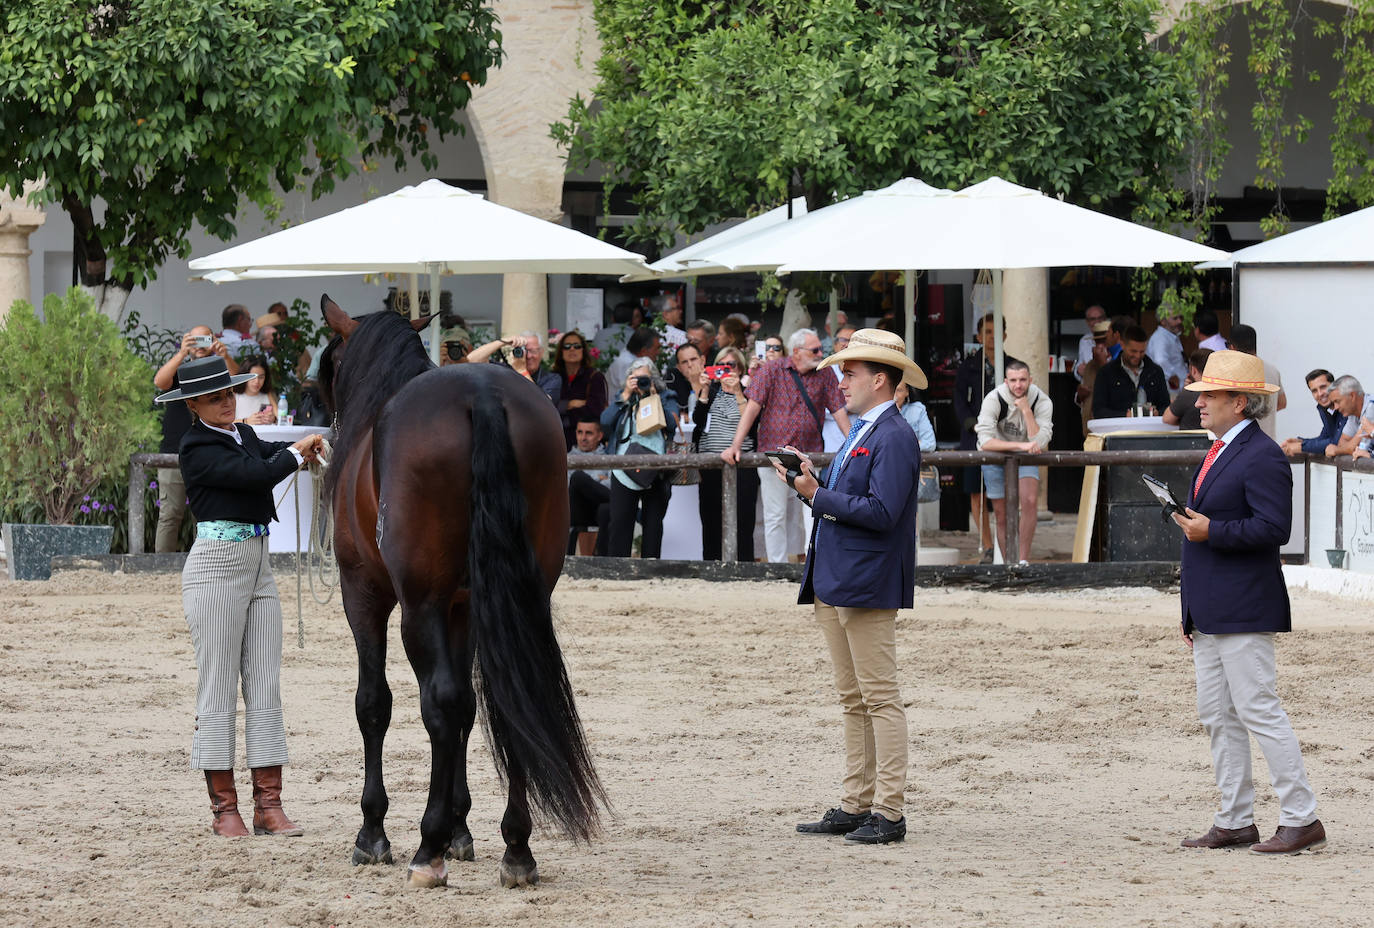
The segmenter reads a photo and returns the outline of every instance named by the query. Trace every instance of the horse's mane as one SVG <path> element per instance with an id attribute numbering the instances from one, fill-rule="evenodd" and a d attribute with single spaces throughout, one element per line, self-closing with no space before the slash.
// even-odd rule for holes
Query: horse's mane
<path id="1" fill-rule="evenodd" d="M 418 375 L 434 368 L 419 338 L 406 318 L 392 311 L 381 311 L 361 317 L 342 350 L 343 339 L 335 337 L 326 348 L 321 359 L 320 380 L 337 414 L 332 466 L 326 472 L 326 490 L 332 498 L 340 469 L 361 436 L 372 427 L 381 408 L 406 383 Z M 335 359 L 341 349 L 344 357 Z"/>

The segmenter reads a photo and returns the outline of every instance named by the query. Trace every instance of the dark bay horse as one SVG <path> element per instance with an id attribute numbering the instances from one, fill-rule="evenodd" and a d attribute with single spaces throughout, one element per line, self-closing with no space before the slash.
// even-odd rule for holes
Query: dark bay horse
<path id="1" fill-rule="evenodd" d="M 499 876 L 506 887 L 535 883 L 539 879 L 528 841 L 532 825 L 529 799 L 568 835 L 584 840 L 594 834 L 605 795 L 590 759 L 552 622 L 550 596 L 561 571 L 569 526 L 565 448 L 559 416 L 541 389 L 503 365 L 463 364 L 434 368 L 409 320 L 389 311 L 352 319 L 325 295 L 320 306 L 335 337 L 321 356 L 320 383 L 326 402 L 337 412 L 336 443 L 326 485 L 332 496 L 342 598 L 360 661 L 355 707 L 366 753 L 361 826 L 353 853 L 354 864 L 392 862 L 383 823 L 389 804 L 382 778 L 382 745 L 391 718 L 392 694 L 385 678 L 386 627 L 399 601 L 402 640 L 419 685 L 422 715 L 432 746 L 431 778 L 419 845 L 407 874 L 411 886 L 440 886 L 447 881 L 446 857 L 474 860 L 473 840 L 465 820 L 471 807 L 466 774 L 466 751 L 481 691 L 488 744 L 510 791 L 500 830 L 506 845 Z"/>

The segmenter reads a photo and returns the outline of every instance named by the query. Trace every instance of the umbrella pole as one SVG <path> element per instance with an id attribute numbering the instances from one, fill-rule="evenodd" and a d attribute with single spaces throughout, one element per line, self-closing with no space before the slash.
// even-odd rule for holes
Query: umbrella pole
<path id="1" fill-rule="evenodd" d="M 418 275 L 414 273 L 407 274 L 408 281 L 409 313 L 411 320 L 418 320 L 420 316 L 419 293 L 419 280 Z"/>
<path id="2" fill-rule="evenodd" d="M 441 326 L 440 303 L 439 264 L 431 263 L 429 267 L 430 273 L 430 305 L 431 321 L 429 327 L 429 350 L 430 360 L 437 366 L 440 362 L 440 330 Z"/>
<path id="3" fill-rule="evenodd" d="M 994 387 L 1002 382 L 1004 374 L 1005 351 L 1004 347 L 1003 294 L 1003 273 L 1001 269 L 992 270 L 993 284 L 993 309 L 994 343 L 995 347 L 994 358 L 995 380 Z"/>
<path id="4" fill-rule="evenodd" d="M 832 338 L 837 334 L 838 329 L 839 293 L 838 289 L 832 286 L 829 295 L 829 307 L 827 319 L 827 330 Z"/>
<path id="5" fill-rule="evenodd" d="M 916 271 L 909 269 L 904 271 L 904 297 L 905 341 L 908 358 L 916 360 L 915 327 L 915 293 Z"/>

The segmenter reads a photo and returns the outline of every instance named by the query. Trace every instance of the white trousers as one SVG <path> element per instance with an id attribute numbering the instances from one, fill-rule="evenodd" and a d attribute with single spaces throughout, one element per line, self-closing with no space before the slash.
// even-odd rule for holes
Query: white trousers
<path id="1" fill-rule="evenodd" d="M 1220 828 L 1239 829 L 1254 824 L 1254 793 L 1249 735 L 1259 743 L 1270 771 L 1270 780 L 1280 801 L 1279 825 L 1301 827 L 1315 822 L 1317 802 L 1306 775 L 1299 744 L 1277 694 L 1273 633 L 1255 633 L 1208 635 L 1193 630 L 1193 643 L 1199 717 L 1210 737 L 1215 776 L 1221 804 L 1214 823 Z"/>
<path id="2" fill-rule="evenodd" d="M 787 562 L 789 554 L 805 554 L 812 527 L 812 510 L 803 504 L 794 490 L 778 477 L 777 473 L 770 468 L 760 472 L 760 495 L 763 509 L 765 550 L 768 561 L 776 563 Z"/>

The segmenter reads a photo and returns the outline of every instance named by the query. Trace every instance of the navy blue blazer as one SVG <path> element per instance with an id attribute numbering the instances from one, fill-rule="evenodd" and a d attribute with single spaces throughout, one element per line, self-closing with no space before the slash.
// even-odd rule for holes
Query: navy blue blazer
<path id="1" fill-rule="evenodd" d="M 799 603 L 812 603 L 817 597 L 829 605 L 856 608 L 892 609 L 913 607 L 916 548 L 916 523 L 920 454 L 915 434 L 894 405 L 882 413 L 857 448 L 867 454 L 851 452 L 833 491 L 820 487 L 813 500 L 814 523 Z"/>
<path id="2" fill-rule="evenodd" d="M 1192 492 L 1196 471 L 1189 489 L 1189 508 L 1210 518 L 1209 537 L 1205 542 L 1182 541 L 1181 576 L 1182 621 L 1185 633 L 1195 628 L 1206 634 L 1291 632 L 1291 607 L 1281 568 L 1280 548 L 1290 536 L 1292 516 L 1292 471 L 1280 447 L 1252 421 L 1213 464 L 1195 499 Z"/>

